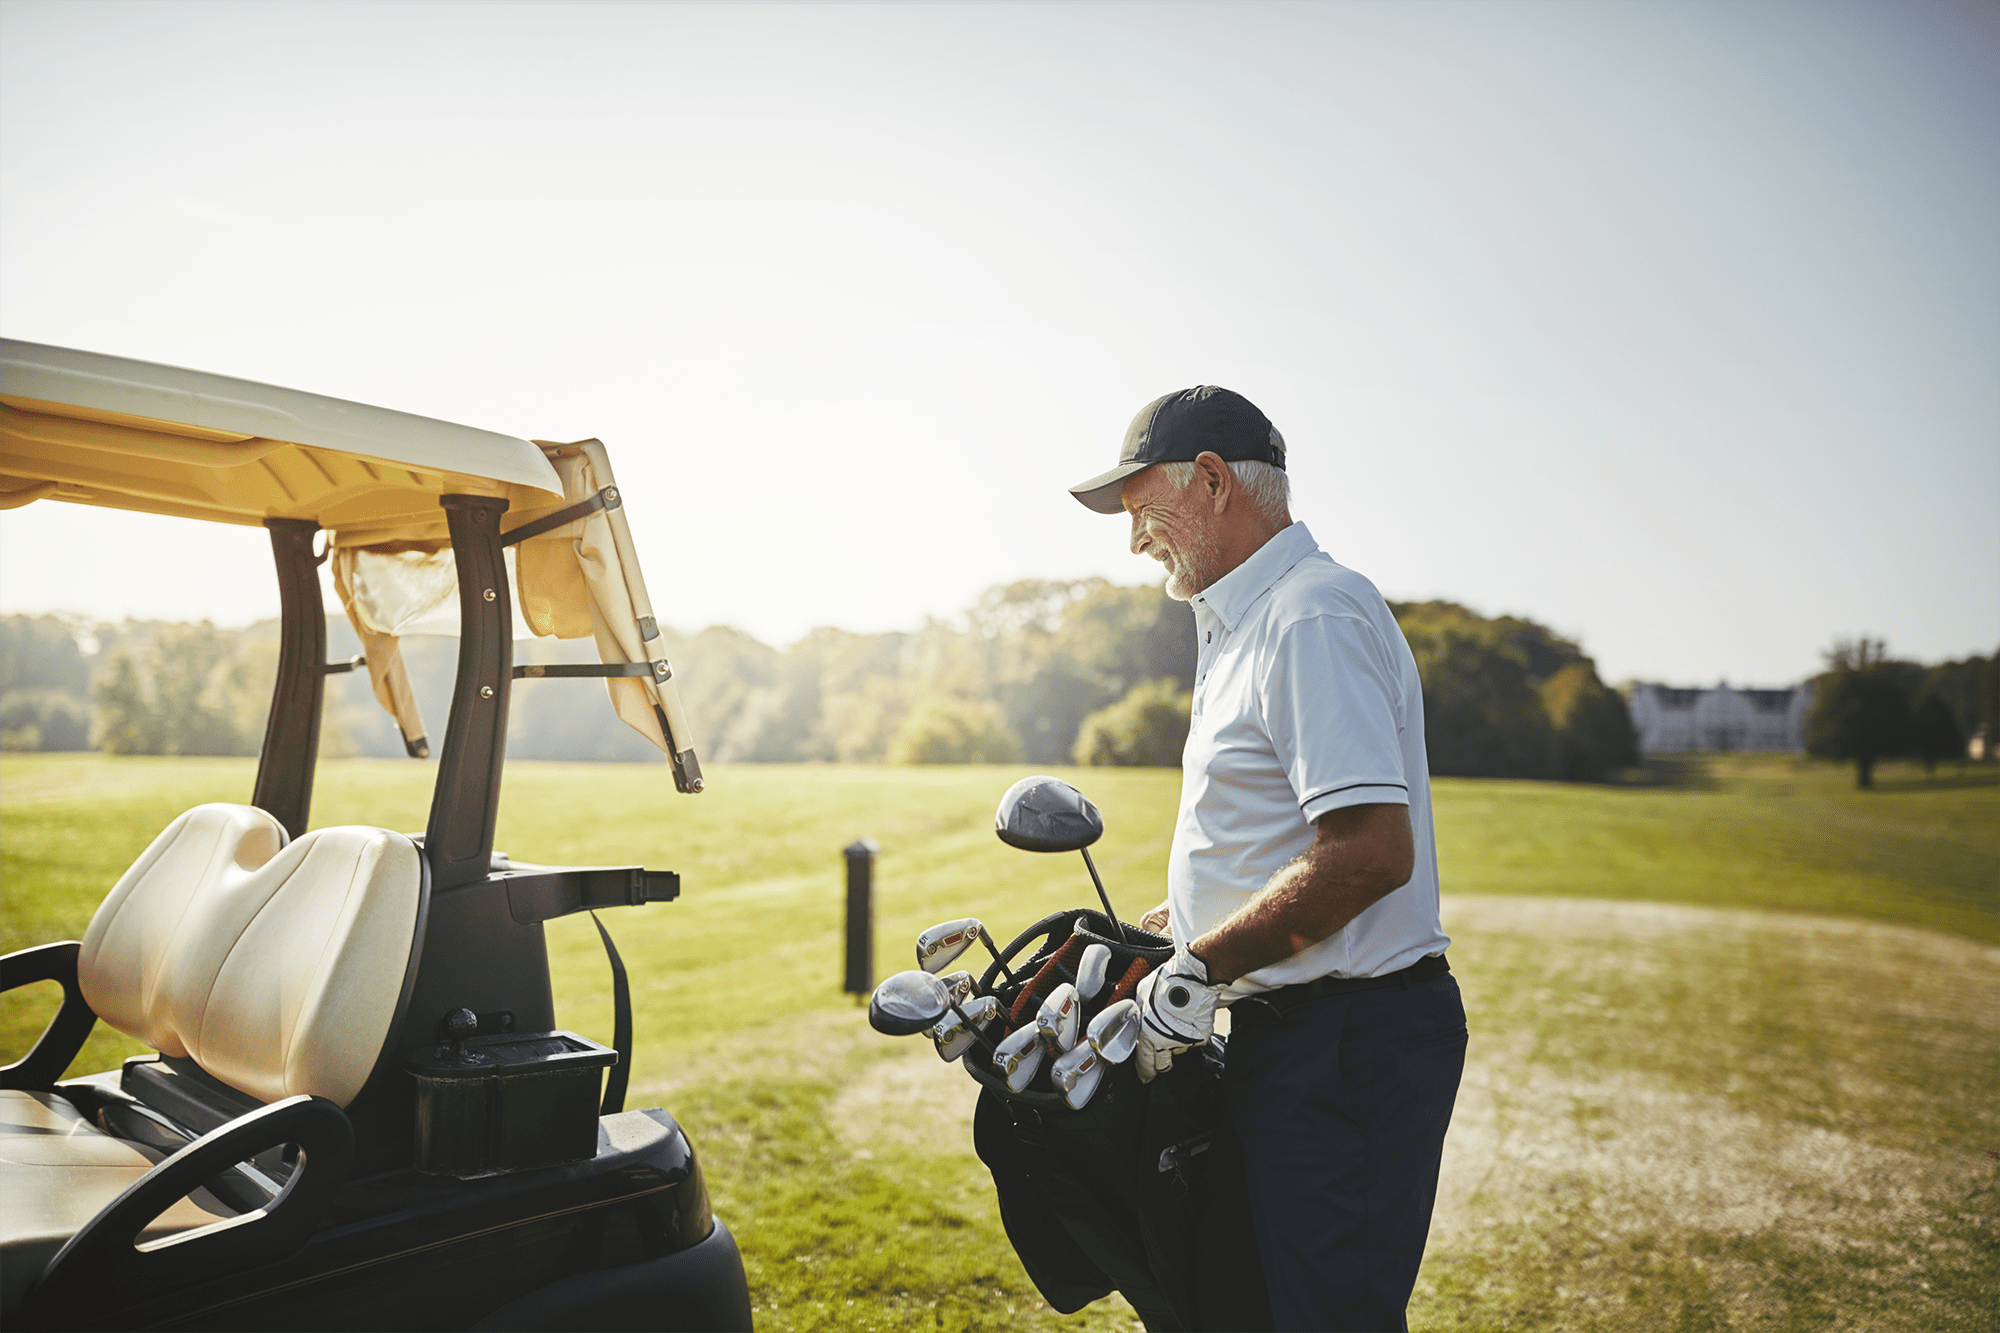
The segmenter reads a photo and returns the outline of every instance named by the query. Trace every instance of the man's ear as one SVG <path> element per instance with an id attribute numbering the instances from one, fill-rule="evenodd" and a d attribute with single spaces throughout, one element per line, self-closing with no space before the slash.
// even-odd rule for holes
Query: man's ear
<path id="1" fill-rule="evenodd" d="M 1221 513 L 1226 509 L 1234 489 L 1234 476 L 1227 463 L 1212 451 L 1203 451 L 1194 461 L 1196 472 L 1194 482 L 1200 485 L 1212 504 L 1215 513 Z"/>

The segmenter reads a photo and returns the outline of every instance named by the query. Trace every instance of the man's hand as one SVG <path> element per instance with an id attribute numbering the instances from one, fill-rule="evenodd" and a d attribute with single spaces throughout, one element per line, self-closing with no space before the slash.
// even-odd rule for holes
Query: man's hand
<path id="1" fill-rule="evenodd" d="M 1138 923 L 1142 929 L 1159 934 L 1169 934 L 1170 910 L 1168 901 L 1164 900 L 1159 904 L 1144 914 Z"/>
<path id="2" fill-rule="evenodd" d="M 1149 1082 L 1159 1073 L 1171 1068 L 1175 1055 L 1207 1040 L 1213 1029 L 1215 1009 L 1223 987 L 1210 983 L 1207 965 L 1187 948 L 1180 948 L 1168 963 L 1144 976 L 1135 993 L 1142 1020 L 1135 1061 L 1142 1082 Z"/>

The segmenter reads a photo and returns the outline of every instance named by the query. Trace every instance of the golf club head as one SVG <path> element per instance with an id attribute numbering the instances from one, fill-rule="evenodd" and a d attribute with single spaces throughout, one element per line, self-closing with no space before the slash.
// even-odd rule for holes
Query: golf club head
<path id="1" fill-rule="evenodd" d="M 979 918 L 961 918 L 936 925 L 919 934 L 916 944 L 917 964 L 923 971 L 934 974 L 942 971 L 965 952 L 985 931 Z"/>
<path id="2" fill-rule="evenodd" d="M 1080 1034 L 1082 1003 L 1076 986 L 1068 981 L 1056 986 L 1043 1001 L 1037 1014 L 1035 1026 L 1049 1046 L 1057 1052 L 1066 1052 L 1076 1045 Z"/>
<path id="3" fill-rule="evenodd" d="M 930 1031 L 941 1059 L 950 1062 L 958 1059 L 980 1041 L 980 1032 L 1000 1016 L 1001 1008 L 997 998 L 989 995 L 980 997 L 962 1006 L 964 1018 L 956 1011 L 948 1012 Z"/>
<path id="4" fill-rule="evenodd" d="M 973 996 L 976 990 L 976 983 L 972 973 L 968 971 L 960 970 L 938 978 L 954 1002 L 962 1005 Z"/>
<path id="5" fill-rule="evenodd" d="M 1095 997 L 1102 989 L 1107 978 L 1111 957 L 1110 949 L 1102 943 L 1093 943 L 1086 948 L 1078 965 L 1076 987 L 1081 998 L 1087 1002 Z"/>
<path id="6" fill-rule="evenodd" d="M 1109 1006 L 1092 1020 L 1087 1030 L 1087 1045 L 1101 1054 L 1106 1062 L 1112 1064 L 1121 1063 L 1132 1056 L 1139 1038 L 1141 1018 L 1136 1002 L 1128 998 Z"/>
<path id="7" fill-rule="evenodd" d="M 949 997 L 945 987 L 937 978 L 922 970 L 910 970 L 895 974 L 878 985 L 869 1001 L 868 1021 L 875 1030 L 891 1036 L 911 1035 L 934 1025 L 949 1009 Z"/>
<path id="8" fill-rule="evenodd" d="M 1106 1063 L 1101 1054 L 1087 1044 L 1077 1046 L 1063 1053 L 1052 1068 L 1052 1079 L 1072 1110 L 1081 1110 L 1094 1094 L 1104 1075 Z"/>
<path id="9" fill-rule="evenodd" d="M 994 1054 L 994 1063 L 1004 1074 L 1010 1091 L 1019 1092 L 1025 1088 L 1038 1070 L 1046 1051 L 1037 1027 L 1023 1025 L 999 1044 Z"/>
<path id="10" fill-rule="evenodd" d="M 1103 831 L 1102 818 L 1096 807 L 1073 786 L 1053 776 L 1039 775 L 1022 779 L 1004 793 L 995 815 L 996 834 L 1005 844 L 1025 850 L 1044 852 L 1079 851 L 1097 841 Z"/>

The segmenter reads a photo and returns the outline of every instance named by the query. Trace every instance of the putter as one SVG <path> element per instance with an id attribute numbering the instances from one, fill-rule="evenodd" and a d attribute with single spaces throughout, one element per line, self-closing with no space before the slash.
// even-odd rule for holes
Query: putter
<path id="1" fill-rule="evenodd" d="M 1132 1056 L 1139 1038 L 1141 1018 L 1136 1002 L 1127 998 L 1109 1006 L 1092 1020 L 1087 1031 L 1087 1045 L 1111 1064 L 1121 1063 Z"/>
<path id="2" fill-rule="evenodd" d="M 1107 978 L 1111 957 L 1109 947 L 1099 943 L 1094 943 L 1086 948 L 1078 965 L 1076 987 L 1081 998 L 1087 1002 L 1095 998 L 1102 989 Z"/>
<path id="3" fill-rule="evenodd" d="M 1035 1027 L 1049 1047 L 1059 1054 L 1076 1046 L 1080 1031 L 1082 1003 L 1075 985 L 1065 981 L 1053 990 L 1042 1003 L 1036 1018 Z"/>
<path id="4" fill-rule="evenodd" d="M 1025 1088 L 1038 1070 L 1046 1051 L 1037 1027 L 1025 1026 L 1016 1030 L 999 1044 L 993 1055 L 995 1065 L 1003 1071 L 1010 1091 L 1019 1092 Z"/>
<path id="5" fill-rule="evenodd" d="M 994 1045 L 982 1030 L 1000 1017 L 1001 1009 L 998 999 L 989 995 L 974 999 L 962 1009 L 945 1015 L 931 1028 L 931 1035 L 941 1059 L 950 1062 L 958 1059 L 976 1044 L 984 1044 L 990 1051 Z"/>
<path id="6" fill-rule="evenodd" d="M 961 956 L 975 941 L 983 944 L 999 964 L 1003 975 L 1010 981 L 1014 979 L 986 928 L 977 917 L 952 920 L 932 927 L 920 933 L 916 942 L 917 965 L 927 973 L 937 973 Z"/>
<path id="7" fill-rule="evenodd" d="M 909 970 L 895 974 L 878 985 L 870 999 L 867 1020 L 876 1031 L 893 1036 L 911 1035 L 932 1026 L 954 1007 L 951 995 L 943 983 L 929 973 L 919 970 Z"/>
<path id="8" fill-rule="evenodd" d="M 1065 1102 L 1074 1110 L 1081 1110 L 1093 1096 L 1104 1076 L 1106 1062 L 1099 1052 L 1088 1044 L 1077 1046 L 1063 1054 L 1052 1067 L 1052 1079 L 1063 1095 Z"/>

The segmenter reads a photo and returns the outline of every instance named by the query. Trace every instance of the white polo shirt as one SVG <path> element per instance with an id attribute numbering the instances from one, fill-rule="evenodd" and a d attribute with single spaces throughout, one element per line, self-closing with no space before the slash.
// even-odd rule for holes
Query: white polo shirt
<path id="1" fill-rule="evenodd" d="M 1406 640 L 1376 587 L 1322 552 L 1304 524 L 1297 521 L 1194 599 L 1198 654 L 1192 723 L 1183 758 L 1183 791 L 1168 873 L 1168 894 L 1174 937 L 1190 942 L 1220 924 L 1316 839 L 1310 821 L 1331 810 L 1367 803 L 1406 803 L 1415 840 L 1413 879 L 1373 904 L 1339 932 L 1231 984 L 1237 996 L 1323 976 L 1368 977 L 1397 971 L 1449 946 L 1439 920 L 1438 881 L 1419 676 Z"/>

